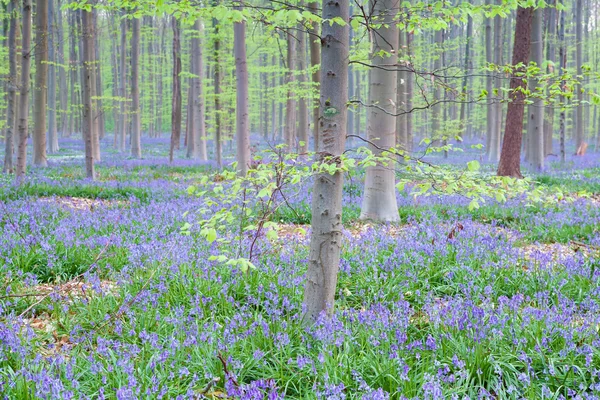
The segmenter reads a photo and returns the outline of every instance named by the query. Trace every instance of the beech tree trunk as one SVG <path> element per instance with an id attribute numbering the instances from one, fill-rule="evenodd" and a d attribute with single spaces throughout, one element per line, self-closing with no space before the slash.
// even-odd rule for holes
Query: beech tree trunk
<path id="1" fill-rule="evenodd" d="M 532 98 L 533 103 L 528 106 L 529 112 L 529 119 L 527 123 L 527 132 L 529 136 L 529 160 L 533 167 L 537 171 L 541 171 L 544 166 L 544 132 L 543 134 L 544 123 L 543 119 L 544 115 L 544 103 L 542 99 Z M 538 7 L 534 12 L 532 23 L 532 33 L 531 52 L 532 60 L 541 68 L 544 61 L 542 36 L 543 30 L 543 15 L 544 9 Z M 530 80 L 530 91 L 535 94 L 538 84 L 538 80 L 534 78 Z"/>
<path id="2" fill-rule="evenodd" d="M 547 34 L 546 38 L 547 48 L 547 52 L 546 59 L 549 61 L 547 71 L 548 73 L 553 72 L 554 68 L 555 68 L 554 63 L 556 56 L 556 46 L 555 46 L 557 22 L 556 13 L 557 12 L 555 7 L 556 1 L 554 0 L 551 3 L 551 7 L 545 9 L 548 13 Z M 553 143 L 554 121 L 554 107 L 545 107 L 545 119 L 543 131 L 544 131 L 544 155 L 549 155 L 553 153 Z"/>
<path id="3" fill-rule="evenodd" d="M 195 81 L 196 86 L 194 102 L 195 116 L 195 126 L 198 133 L 197 137 L 199 157 L 200 161 L 207 161 L 207 144 L 205 124 L 205 103 L 203 89 L 203 77 L 204 69 L 202 47 L 203 26 L 200 19 L 198 19 L 195 24 L 194 28 L 195 34 L 198 35 L 197 43 L 198 47 L 197 51 L 194 55 L 196 59 L 195 64 L 195 71 L 194 73 L 197 77 Z"/>
<path id="4" fill-rule="evenodd" d="M 133 118 L 131 136 L 131 155 L 136 158 L 142 158 L 141 143 L 141 119 L 139 77 L 140 37 L 140 19 L 135 17 L 132 21 L 131 61 L 131 79 L 132 89 L 131 93 L 132 99 L 132 120 Z"/>
<path id="5" fill-rule="evenodd" d="M 393 71 L 387 71 L 386 66 L 397 64 L 398 38 L 398 27 L 394 21 L 399 7 L 399 0 L 372 0 L 371 5 L 374 14 L 381 22 L 381 26 L 377 28 L 373 37 L 373 67 L 369 70 L 370 80 L 370 102 L 367 133 L 371 151 L 377 156 L 382 156 L 382 149 L 390 149 L 396 145 L 396 117 L 397 109 L 393 102 L 397 97 L 397 86 L 398 74 Z M 390 160 L 386 166 L 382 163 L 367 167 L 364 193 L 362 202 L 360 220 L 368 220 L 394 222 L 399 220 L 396 196 L 394 163 Z M 380 55 L 382 51 L 387 55 Z"/>
<path id="6" fill-rule="evenodd" d="M 521 69 L 515 71 L 510 81 L 510 102 L 508 106 L 505 127 L 505 132 L 497 174 L 500 176 L 509 176 L 518 178 L 522 178 L 520 167 L 520 161 L 525 98 L 523 91 L 526 87 L 526 83 L 523 80 L 522 75 L 524 71 Z M 531 39 L 531 28 L 533 16 L 533 8 L 525 8 L 519 7 L 517 13 L 512 64 L 516 65 L 520 63 L 527 64 L 529 57 L 529 51 Z"/>
<path id="7" fill-rule="evenodd" d="M 493 114 L 492 123 L 494 124 L 491 138 L 489 160 L 495 162 L 499 162 L 500 148 L 502 140 L 501 123 L 502 125 L 502 104 L 497 98 L 491 106 Z M 503 20 L 498 14 L 494 19 L 494 46 L 493 50 L 494 58 L 493 62 L 497 65 L 502 65 L 502 28 Z M 500 90 L 502 83 L 502 78 L 496 77 L 493 83 L 493 89 Z M 501 5 L 501 0 L 496 0 L 497 5 Z M 496 98 L 501 96 L 492 96 Z"/>
<path id="8" fill-rule="evenodd" d="M 559 50 L 559 55 L 560 73 L 563 77 L 566 71 L 567 57 L 565 38 L 565 10 L 560 11 L 559 36 L 558 38 L 560 47 Z M 561 107 L 559 119 L 560 126 L 559 130 L 560 142 L 560 159 L 563 164 L 566 162 L 565 136 L 566 118 L 565 107 Z M 564 96 L 561 95 L 560 100 L 561 104 L 564 104 L 566 100 Z M 561 83 L 561 87 L 564 87 L 565 82 L 564 79 Z"/>
<path id="9" fill-rule="evenodd" d="M 309 44 L 311 68 L 313 68 L 312 79 L 313 85 L 318 87 L 321 79 L 320 73 L 320 69 L 315 67 L 319 65 L 321 56 L 320 49 L 320 39 L 318 26 L 316 23 L 310 25 L 309 32 Z M 318 136 L 320 129 L 318 125 L 319 117 L 319 101 L 317 98 L 312 106 L 313 114 L 313 130 L 314 152 L 318 151 L 317 147 L 319 142 Z M 318 12 L 318 6 L 317 2 L 308 2 L 308 8 L 312 13 L 317 14 Z"/>
<path id="10" fill-rule="evenodd" d="M 406 85 L 408 73 L 406 69 L 406 32 L 403 30 L 399 30 L 398 49 L 397 53 L 398 59 L 397 86 L 396 109 L 396 114 L 400 114 L 396 118 L 396 142 L 400 149 L 405 150 L 407 146 L 407 139 L 406 135 L 407 131 L 407 125 L 406 92 Z"/>
<path id="11" fill-rule="evenodd" d="M 3 173 L 12 173 L 13 169 L 14 138 L 14 134 L 16 123 L 16 115 L 15 110 L 16 106 L 18 85 L 17 78 L 17 63 L 16 40 L 16 34 L 18 22 L 16 17 L 17 15 L 17 0 L 10 0 L 8 7 L 8 11 L 10 15 L 10 25 L 8 35 L 8 41 L 9 75 L 7 81 L 7 119 L 5 143 L 5 152 L 3 168 Z"/>
<path id="12" fill-rule="evenodd" d="M 120 115 L 118 133 L 119 131 L 119 136 L 117 140 L 119 152 L 124 152 L 126 148 L 127 124 L 127 68 L 127 20 L 123 19 L 121 22 L 121 41 L 120 64 L 120 74 L 119 93 L 121 98 L 120 105 Z"/>
<path id="13" fill-rule="evenodd" d="M 583 25 L 582 21 L 583 7 L 582 0 L 578 0 L 574 1 L 576 17 L 575 19 L 576 41 L 576 64 L 577 74 L 582 74 L 583 56 Z M 576 149 L 579 149 L 583 144 L 585 140 L 585 136 L 583 116 L 583 93 L 579 88 L 576 90 L 578 103 L 575 112 L 575 139 Z"/>
<path id="14" fill-rule="evenodd" d="M 495 131 L 496 126 L 494 108 L 493 84 L 494 80 L 492 74 L 488 73 L 486 77 L 486 87 L 488 103 L 486 109 L 486 151 L 488 159 L 491 161 L 495 159 L 493 152 L 495 151 L 494 147 L 496 134 Z M 485 18 L 485 45 L 486 63 L 494 63 L 493 40 L 492 18 Z M 489 0 L 486 0 L 486 5 L 491 5 L 493 1 Z"/>
<path id="15" fill-rule="evenodd" d="M 60 112 L 60 125 L 59 132 L 61 137 L 64 137 L 69 129 L 68 124 L 69 120 L 68 99 L 69 90 L 67 76 L 67 71 L 70 67 L 67 62 L 65 66 L 65 53 L 64 42 L 65 40 L 63 30 L 63 13 L 61 9 L 61 0 L 59 0 L 56 12 L 56 28 L 58 44 L 57 43 L 58 53 L 57 58 L 61 67 L 58 68 L 58 82 L 59 90 Z"/>
<path id="16" fill-rule="evenodd" d="M 309 258 L 304 295 L 304 320 L 306 324 L 313 324 L 322 312 L 331 317 L 333 313 L 342 240 L 342 199 L 343 173 L 339 171 L 334 174 L 322 173 L 315 176 L 312 195 L 312 214 Z M 319 140 L 317 158 L 317 162 L 334 163 L 339 166 L 338 161 L 344 150 L 346 135 L 348 88 L 349 28 L 349 0 L 323 0 L 323 16 L 321 48 L 321 68 L 320 101 L 319 129 Z M 329 23 L 333 18 L 341 18 L 346 24 Z"/>
<path id="17" fill-rule="evenodd" d="M 214 103 L 215 125 L 215 157 L 218 167 L 222 168 L 222 145 L 221 110 L 221 104 L 220 100 L 221 92 L 221 78 L 220 55 L 219 21 L 214 17 L 212 22 L 215 36 L 214 43 L 214 48 L 213 50 L 215 67 L 214 74 Z M 219 0 L 213 1 L 213 6 L 219 5 Z"/>
<path id="18" fill-rule="evenodd" d="M 296 117 L 297 113 L 296 108 L 296 103 L 294 86 L 295 80 L 295 63 L 297 48 L 296 43 L 297 39 L 289 33 L 287 36 L 287 70 L 286 83 L 288 86 L 287 92 L 286 111 L 285 133 L 284 134 L 287 151 L 291 152 L 295 151 L 296 141 Z"/>
<path id="19" fill-rule="evenodd" d="M 308 109 L 306 96 L 300 96 L 298 100 L 298 132 L 299 150 L 300 155 L 308 153 L 309 139 Z M 297 64 L 299 74 L 298 78 L 299 88 L 302 91 L 306 90 L 306 76 L 305 72 L 307 67 L 306 64 L 306 35 L 304 31 L 304 26 L 300 24 L 297 36 L 298 41 Z"/>
<path id="20" fill-rule="evenodd" d="M 182 104 L 181 81 L 180 73 L 182 68 L 181 63 L 180 25 L 178 20 L 174 17 L 172 17 L 173 43 L 173 58 L 172 91 L 171 129 L 170 154 L 170 162 L 172 162 L 174 157 L 174 150 L 178 150 L 180 146 L 181 127 L 182 117 Z"/>
<path id="21" fill-rule="evenodd" d="M 92 89 L 93 81 L 92 77 L 96 67 L 94 64 L 94 25 L 92 22 L 92 13 L 80 9 L 81 22 L 82 44 L 82 59 L 83 63 L 82 74 L 82 90 L 83 116 L 82 120 L 84 144 L 85 148 L 85 157 L 86 175 L 88 179 L 95 180 L 95 173 L 93 149 L 94 122 L 93 124 L 94 113 L 92 103 Z"/>
<path id="22" fill-rule="evenodd" d="M 23 20 L 22 27 L 22 43 L 21 82 L 19 104 L 19 120 L 18 127 L 19 133 L 17 157 L 16 180 L 21 182 L 26 172 L 26 165 L 28 130 L 29 106 L 30 73 L 31 65 L 32 8 L 32 0 L 23 0 L 23 5 L 22 16 Z"/>
<path id="23" fill-rule="evenodd" d="M 407 146 L 406 150 L 410 152 L 413 146 L 413 113 L 411 112 L 413 105 L 413 94 L 414 78 L 412 73 L 408 73 L 406 76 L 407 81 L 406 86 L 406 108 L 409 112 L 406 117 L 406 130 L 407 128 L 406 136 Z M 406 41 L 407 49 L 407 59 L 411 60 L 412 54 L 411 48 L 413 39 L 413 34 L 409 32 L 406 33 L 407 37 Z"/>
<path id="24" fill-rule="evenodd" d="M 251 163 L 250 142 L 250 133 L 248 103 L 248 73 L 245 38 L 246 24 L 244 21 L 234 23 L 234 48 L 236 80 L 236 127 L 237 149 L 237 165 L 238 173 L 242 176 L 246 175 Z M 241 6 L 236 9 L 241 9 Z"/>
<path id="25" fill-rule="evenodd" d="M 36 17 L 35 56 L 36 65 L 35 80 L 35 91 L 33 113 L 34 120 L 33 139 L 33 150 L 34 148 L 33 161 L 34 165 L 45 167 L 47 166 L 46 145 L 46 131 L 47 91 L 48 69 L 48 0 L 38 0 L 36 3 Z"/>
<path id="26" fill-rule="evenodd" d="M 470 71 L 471 43 L 473 39 L 472 35 L 473 27 L 473 20 L 471 16 L 468 16 L 466 35 L 466 39 L 464 59 L 464 77 L 462 83 L 461 91 L 466 94 L 469 93 L 468 83 L 468 78 Z M 468 115 L 467 101 L 461 101 L 460 114 L 461 134 L 463 137 L 470 137 L 470 128 L 472 124 Z M 468 99 L 467 95 L 466 99 Z"/>
<path id="27" fill-rule="evenodd" d="M 48 140 L 47 147 L 48 153 L 52 154 L 58 152 L 59 148 L 57 132 L 57 124 L 56 79 L 56 69 L 55 65 L 57 62 L 55 47 L 54 43 L 55 32 L 58 28 L 54 21 L 54 0 L 48 0 L 48 24 L 50 28 L 48 36 L 48 44 L 49 52 L 48 56 L 50 64 L 49 63 L 48 88 Z"/>

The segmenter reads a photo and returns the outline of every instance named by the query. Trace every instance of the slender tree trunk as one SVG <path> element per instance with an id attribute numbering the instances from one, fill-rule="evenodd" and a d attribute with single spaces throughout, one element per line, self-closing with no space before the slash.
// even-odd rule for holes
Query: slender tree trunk
<path id="1" fill-rule="evenodd" d="M 559 36 L 558 38 L 560 47 L 559 50 L 559 56 L 560 74 L 562 77 L 566 73 L 567 61 L 567 55 L 565 39 L 565 10 L 560 11 Z M 566 117 L 565 108 L 564 106 L 561 109 L 559 118 L 560 128 L 559 134 L 560 136 L 560 160 L 563 165 L 566 161 L 565 138 Z M 560 103 L 564 105 L 567 98 L 561 95 L 560 98 Z M 563 80 L 561 83 L 561 88 L 567 83 Z"/>
<path id="2" fill-rule="evenodd" d="M 309 39 L 310 47 L 309 45 L 311 66 L 313 69 L 312 78 L 313 86 L 318 87 L 321 79 L 320 74 L 321 74 L 320 69 L 315 67 L 319 65 L 321 55 L 319 29 L 318 25 L 316 23 L 310 25 L 309 32 Z M 318 135 L 320 131 L 318 124 L 319 118 L 319 101 L 317 98 L 312 108 L 313 110 L 313 130 L 314 152 L 318 151 L 317 144 L 318 146 L 319 140 Z M 308 2 L 308 9 L 314 14 L 318 14 L 318 2 Z"/>
<path id="3" fill-rule="evenodd" d="M 58 45 L 57 43 L 58 51 L 58 62 L 60 66 L 58 70 L 59 102 L 60 100 L 60 125 L 59 132 L 62 138 L 69 129 L 68 124 L 69 119 L 68 102 L 68 97 L 69 91 L 67 77 L 67 70 L 71 68 L 67 63 L 65 66 L 65 56 L 63 24 L 63 13 L 60 7 L 61 5 L 61 0 L 58 0 L 58 7 L 56 11 L 56 24 Z"/>
<path id="4" fill-rule="evenodd" d="M 577 74 L 582 74 L 583 56 L 583 25 L 582 21 L 583 7 L 582 0 L 576 0 L 573 4 L 575 5 L 576 21 L 575 20 L 576 40 L 576 64 Z M 583 95 L 582 90 L 576 90 L 578 103 L 576 108 L 575 121 L 575 135 L 576 149 L 579 150 L 585 141 L 585 136 L 583 116 Z"/>
<path id="5" fill-rule="evenodd" d="M 276 97 L 277 99 L 276 82 L 277 72 L 273 71 L 271 75 L 271 117 L 272 121 L 271 132 L 271 137 L 274 142 L 276 140 L 277 126 L 277 118 Z M 275 54 L 272 54 L 271 65 L 276 65 L 277 61 Z"/>
<path id="6" fill-rule="evenodd" d="M 198 143 L 199 159 L 202 161 L 207 161 L 207 143 L 205 125 L 205 102 L 203 90 L 203 75 L 204 69 L 202 49 L 203 25 L 199 18 L 195 24 L 194 30 L 198 37 L 198 50 L 196 54 L 195 71 L 194 73 L 197 77 L 195 81 L 196 85 L 196 96 L 194 100 L 195 114 L 196 119 L 195 122 L 196 129 L 198 133 L 197 139 Z"/>
<path id="7" fill-rule="evenodd" d="M 322 173 L 315 176 L 312 197 L 312 214 L 309 258 L 303 302 L 305 324 L 313 324 L 323 312 L 330 317 L 333 313 L 342 238 L 342 199 L 343 173 L 339 170 L 334 174 Z M 349 0 L 323 0 L 322 49 L 320 99 L 321 103 L 319 121 L 319 140 L 317 158 L 317 162 L 337 163 L 338 157 L 343 154 L 346 136 L 348 90 L 349 26 Z M 328 23 L 335 18 L 341 18 L 347 24 Z"/>
<path id="8" fill-rule="evenodd" d="M 494 107 L 493 84 L 494 80 L 492 74 L 488 73 L 486 80 L 486 87 L 488 103 L 486 109 L 486 121 L 487 125 L 486 130 L 486 151 L 488 159 L 492 161 L 496 159 L 494 153 L 494 147 L 496 134 L 495 129 L 496 125 L 495 120 L 496 115 L 494 112 Z M 486 63 L 494 63 L 493 40 L 492 18 L 485 18 L 485 45 Z M 493 0 L 486 0 L 486 5 L 491 5 Z"/>
<path id="9" fill-rule="evenodd" d="M 358 107 L 355 111 L 354 116 L 355 119 L 354 124 L 354 132 L 351 131 L 347 132 L 351 134 L 353 133 L 357 136 L 361 136 L 361 116 L 362 108 Z M 355 97 L 360 100 L 361 94 L 361 76 L 360 71 L 357 70 L 354 72 L 355 76 L 355 89 L 356 87 Z M 318 112 L 318 107 L 317 110 Z"/>
<path id="10" fill-rule="evenodd" d="M 197 124 L 196 126 L 197 118 L 195 105 L 198 94 L 196 81 L 200 78 L 195 75 L 197 71 L 196 65 L 197 59 L 196 55 L 199 49 L 198 39 L 195 28 L 190 39 L 190 55 L 189 59 L 190 63 L 190 73 L 195 76 L 191 76 L 188 80 L 188 92 L 186 130 L 186 143 L 187 147 L 186 156 L 196 160 L 199 158 L 199 150 L 198 141 L 199 143 Z"/>
<path id="11" fill-rule="evenodd" d="M 214 74 L 214 103 L 215 125 L 215 157 L 218 167 L 222 168 L 222 138 L 221 115 L 221 77 L 220 54 L 220 33 L 218 20 L 214 18 L 212 22 L 215 36 L 213 50 L 215 67 Z M 219 4 L 219 0 L 213 2 L 214 7 Z"/>
<path id="12" fill-rule="evenodd" d="M 373 37 L 373 62 L 374 67 L 369 70 L 371 103 L 376 106 L 369 107 L 367 134 L 371 150 L 376 156 L 382 156 L 382 149 L 388 149 L 396 146 L 396 108 L 389 99 L 397 99 L 397 73 L 386 71 L 385 67 L 397 63 L 398 41 L 398 26 L 393 22 L 399 8 L 399 0 L 372 0 L 371 5 L 374 14 L 382 23 L 381 27 L 377 28 Z M 380 163 L 367 167 L 364 193 L 362 203 L 360 220 L 368 220 L 394 222 L 399 220 L 396 196 L 394 163 L 390 160 L 386 165 Z M 390 55 L 381 56 L 379 52 L 385 52 Z"/>
<path id="13" fill-rule="evenodd" d="M 497 100 L 491 106 L 493 114 L 492 123 L 494 124 L 491 137 L 489 160 L 495 162 L 499 162 L 500 149 L 502 138 L 501 126 L 502 122 L 502 103 Z M 494 46 L 493 50 L 494 56 L 494 62 L 497 66 L 502 64 L 502 26 L 503 20 L 498 14 L 494 19 Z M 495 77 L 493 85 L 499 91 L 502 82 L 501 78 Z M 497 0 L 498 5 L 501 0 Z"/>
<path id="14" fill-rule="evenodd" d="M 300 145 L 299 150 L 299 154 L 305 154 L 308 152 L 309 142 L 309 137 L 308 110 L 307 101 L 305 96 L 300 96 L 298 100 L 298 137 Z M 298 78 L 299 90 L 303 92 L 306 90 L 306 76 L 305 72 L 307 67 L 306 62 L 306 35 L 304 31 L 304 26 L 300 25 L 297 37 L 298 41 L 297 64 L 299 73 Z"/>
<path id="15" fill-rule="evenodd" d="M 529 159 L 533 167 L 537 171 L 541 171 L 544 167 L 544 137 L 543 128 L 544 104 L 543 100 L 534 98 L 533 103 L 529 105 L 529 119 L 527 123 L 529 139 Z M 532 24 L 532 35 L 531 50 L 532 60 L 541 68 L 544 61 L 543 54 L 543 42 L 542 38 L 543 28 L 543 8 L 537 8 L 534 13 Z M 535 94 L 538 84 L 538 80 L 534 78 L 530 80 L 530 91 Z"/>
<path id="16" fill-rule="evenodd" d="M 407 146 L 406 127 L 407 122 L 406 97 L 406 84 L 408 72 L 406 71 L 408 65 L 406 62 L 406 32 L 403 30 L 399 30 L 398 49 L 397 55 L 398 57 L 397 87 L 396 108 L 396 114 L 401 114 L 396 117 L 396 141 L 399 148 L 405 150 Z"/>
<path id="17" fill-rule="evenodd" d="M 547 72 L 550 73 L 554 71 L 554 63 L 556 55 L 555 45 L 557 21 L 555 3 L 556 5 L 556 0 L 552 0 L 550 8 L 545 9 L 548 13 L 547 34 L 546 38 L 547 48 L 547 53 L 546 58 L 549 62 Z M 545 119 L 543 131 L 544 133 L 544 155 L 549 155 L 553 153 L 553 142 L 552 144 L 554 127 L 554 107 L 550 106 L 545 108 Z"/>
<path id="18" fill-rule="evenodd" d="M 241 176 L 245 176 L 250 166 L 251 160 L 249 122 L 248 99 L 248 72 L 245 37 L 246 31 L 246 22 L 242 21 L 234 23 L 234 51 L 236 71 L 236 127 L 237 149 L 237 165 L 238 171 Z M 235 8 L 241 10 L 241 6 Z"/>
<path id="19" fill-rule="evenodd" d="M 524 91 L 526 87 L 526 83 L 522 80 L 523 69 L 515 71 L 510 81 L 510 102 L 508 106 L 506 119 L 505 132 L 497 174 L 500 176 L 509 176 L 518 178 L 522 178 L 520 167 L 520 159 L 522 136 L 523 123 L 525 100 Z M 519 7 L 517 11 L 517 17 L 516 22 L 512 64 L 516 65 L 520 63 L 527 64 L 529 56 L 529 51 L 531 39 L 531 28 L 533 16 L 533 8 L 525 8 Z"/>
<path id="20" fill-rule="evenodd" d="M 181 81 L 181 57 L 180 30 L 179 21 L 174 17 L 172 17 L 173 41 L 173 68 L 172 91 L 171 130 L 170 161 L 172 163 L 174 150 L 179 149 L 181 132 L 182 106 Z"/>
<path id="21" fill-rule="evenodd" d="M 92 103 L 92 89 L 93 81 L 92 77 L 96 68 L 93 54 L 94 50 L 94 25 L 92 22 L 93 17 L 91 12 L 80 10 L 81 22 L 81 31 L 83 38 L 81 42 L 83 44 L 81 53 L 83 62 L 82 77 L 83 127 L 83 134 L 85 150 L 85 155 L 86 175 L 88 179 L 94 180 L 95 176 L 93 148 L 94 125 L 93 121 L 94 115 Z"/>
<path id="22" fill-rule="evenodd" d="M 47 166 L 46 145 L 46 130 L 47 126 L 46 122 L 47 98 L 48 62 L 48 0 L 38 0 L 36 3 L 36 17 L 35 56 L 36 67 L 35 80 L 35 91 L 33 113 L 34 120 L 33 141 L 34 156 L 33 161 L 34 165 L 45 167 Z"/>
<path id="23" fill-rule="evenodd" d="M 296 45 L 297 39 L 289 33 L 287 36 L 287 75 L 286 79 L 287 89 L 286 114 L 285 133 L 285 142 L 288 152 L 292 152 L 295 150 L 296 142 L 296 117 L 297 115 L 295 93 L 295 74 L 296 64 L 295 66 L 297 47 Z"/>
<path id="24" fill-rule="evenodd" d="M 131 137 L 131 155 L 136 158 L 142 158 L 141 143 L 141 121 L 139 77 L 140 37 L 140 19 L 135 17 L 132 21 L 131 63 L 132 73 L 131 71 L 132 89 L 131 93 L 132 99 L 132 117 L 133 119 Z"/>
<path id="25" fill-rule="evenodd" d="M 19 122 L 18 126 L 19 134 L 17 157 L 16 179 L 20 182 L 23 179 L 26 172 L 27 147 L 28 131 L 29 107 L 30 74 L 31 62 L 31 47 L 32 25 L 32 0 L 23 0 L 23 5 L 22 16 L 23 20 L 22 27 L 22 40 L 21 83 L 19 105 Z"/>
<path id="26" fill-rule="evenodd" d="M 464 62 L 464 75 L 461 90 L 465 95 L 465 100 L 461 102 L 460 114 L 461 134 L 464 137 L 469 135 L 471 123 L 470 119 L 467 115 L 468 109 L 467 110 L 469 88 L 468 87 L 468 77 L 470 73 L 470 67 L 471 47 L 473 27 L 473 20 L 471 16 L 468 16 L 466 34 Z"/>
<path id="27" fill-rule="evenodd" d="M 406 88 L 406 108 L 409 112 L 406 117 L 406 142 L 407 146 L 406 150 L 410 152 L 413 146 L 413 116 L 412 112 L 413 104 L 413 90 L 414 82 L 413 73 L 406 74 L 407 81 Z M 411 50 L 413 39 L 413 34 L 409 32 L 406 33 L 407 37 L 406 41 L 407 47 L 407 59 L 410 60 L 412 59 L 412 50 Z"/>
<path id="28" fill-rule="evenodd" d="M 7 119 L 5 145 L 5 154 L 3 168 L 3 173 L 12 173 L 13 169 L 14 135 L 16 120 L 15 110 L 16 106 L 18 85 L 17 78 L 17 63 L 16 40 L 16 34 L 18 22 L 16 17 L 17 13 L 18 4 L 17 0 L 10 0 L 8 7 L 8 11 L 10 15 L 10 25 L 8 35 L 8 41 L 9 75 L 7 81 Z"/>
<path id="29" fill-rule="evenodd" d="M 443 52 L 444 30 L 436 30 L 434 36 L 435 47 L 436 53 L 433 68 L 436 73 L 441 73 Z M 435 104 L 431 107 L 432 129 L 431 138 L 437 142 L 444 136 L 440 130 L 440 116 L 441 104 Z M 439 83 L 434 83 L 434 95 L 433 102 L 442 102 L 443 90 Z M 369 77 L 372 77 L 371 73 Z"/>
<path id="30" fill-rule="evenodd" d="M 48 85 L 48 149 L 47 147 L 48 153 L 52 154 L 58 152 L 59 148 L 57 132 L 56 82 L 56 68 L 55 66 L 57 62 L 54 42 L 55 32 L 58 28 L 54 22 L 54 0 L 48 0 L 48 23 L 49 27 L 48 40 L 49 56 Z"/>
<path id="31" fill-rule="evenodd" d="M 127 124 L 127 102 L 126 104 L 127 96 L 127 20 L 123 19 L 121 22 L 121 41 L 120 64 L 120 77 L 119 90 L 121 99 L 120 100 L 120 111 L 119 128 L 118 148 L 119 152 L 124 152 L 126 148 Z"/>

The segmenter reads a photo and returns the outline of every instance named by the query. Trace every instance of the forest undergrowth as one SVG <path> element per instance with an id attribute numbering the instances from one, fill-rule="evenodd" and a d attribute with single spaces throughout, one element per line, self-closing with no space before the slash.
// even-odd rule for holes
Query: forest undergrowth
<path id="1" fill-rule="evenodd" d="M 398 194 L 401 223 L 382 225 L 359 222 L 362 176 L 358 173 L 349 175 L 344 191 L 344 241 L 334 317 L 307 328 L 302 323 L 302 293 L 310 230 L 310 190 L 301 190 L 273 215 L 279 235 L 242 238 L 242 247 L 256 241 L 255 269 L 244 270 L 209 259 L 222 253 L 224 244 L 206 242 L 199 233 L 195 215 L 203 200 L 186 192 L 213 167 L 181 160 L 172 165 L 165 161 L 164 142 L 144 144 L 157 153 L 144 160 L 124 160 L 109 152 L 97 168 L 97 182 L 86 181 L 74 142 L 65 141 L 47 169 L 33 170 L 20 187 L 0 176 L 0 394 L 9 399 L 139 399 L 143 398 L 338 399 L 439 399 L 454 398 L 521 399 L 600 398 L 600 160 L 596 154 L 570 160 L 566 168 L 555 163 L 536 179 L 539 185 L 574 194 L 575 201 L 535 206 L 515 198 L 502 205 L 490 200 L 476 210 L 468 210 L 469 200 L 460 196 L 413 197 L 408 188 Z M 189 236 L 180 231 L 185 223 L 191 224 Z M 584 188 L 589 196 L 576 196 Z"/>

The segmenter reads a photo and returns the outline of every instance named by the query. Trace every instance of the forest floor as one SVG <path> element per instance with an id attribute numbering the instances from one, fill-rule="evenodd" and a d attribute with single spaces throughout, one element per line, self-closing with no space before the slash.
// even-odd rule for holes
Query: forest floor
<path id="1" fill-rule="evenodd" d="M 0 184 L 0 394 L 9 399 L 50 398 L 136 399 L 145 398 L 274 399 L 278 398 L 327 399 L 600 398 L 600 156 L 593 153 L 562 166 L 550 164 L 547 172 L 536 177 L 538 184 L 574 195 L 575 201 L 540 206 L 516 198 L 502 205 L 490 200 L 477 210 L 468 211 L 468 199 L 458 196 L 429 196 L 415 199 L 408 191 L 398 193 L 401 223 L 382 225 L 358 222 L 362 176 L 353 176 L 344 189 L 344 235 L 335 316 L 306 329 L 301 322 L 303 285 L 310 228 L 309 190 L 295 190 L 290 197 L 293 210 L 282 206 L 271 219 L 277 223 L 278 237 L 258 237 L 255 267 L 247 272 L 210 259 L 229 245 L 218 241 L 209 244 L 200 237 L 196 212 L 204 201 L 185 190 L 211 171 L 211 166 L 180 160 L 170 166 L 166 160 L 166 139 L 143 144 L 148 158 L 136 161 L 108 153 L 98 167 L 98 181 L 85 180 L 80 145 L 66 139 L 46 170 L 34 169 L 20 187 L 2 175 Z M 186 222 L 192 225 L 189 236 L 180 231 Z M 254 239 L 243 238 L 242 247 Z"/>

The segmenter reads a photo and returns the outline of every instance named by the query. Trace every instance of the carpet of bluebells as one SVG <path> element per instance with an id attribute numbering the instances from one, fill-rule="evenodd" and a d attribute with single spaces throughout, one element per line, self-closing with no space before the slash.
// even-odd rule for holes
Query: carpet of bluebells
<path id="1" fill-rule="evenodd" d="M 308 328 L 302 325 L 302 289 L 308 251 L 308 235 L 297 227 L 310 221 L 310 190 L 295 190 L 291 200 L 294 212 L 281 208 L 276 217 L 282 228 L 278 239 L 259 237 L 256 268 L 247 272 L 208 259 L 223 252 L 218 242 L 207 244 L 194 224 L 190 235 L 181 234 L 181 225 L 194 222 L 203 200 L 185 191 L 213 167 L 184 160 L 167 163 L 167 140 L 145 141 L 145 160 L 133 160 L 107 151 L 98 165 L 98 182 L 84 180 L 82 149 L 78 141 L 63 140 L 48 169 L 31 169 L 25 182 L 17 187 L 10 177 L 0 176 L 0 395 L 7 399 L 467 399 L 600 399 L 600 156 L 593 153 L 569 161 L 565 167 L 551 160 L 547 171 L 538 177 L 538 184 L 572 193 L 585 190 L 593 196 L 546 206 L 514 199 L 503 205 L 488 201 L 478 210 L 468 211 L 469 200 L 459 196 L 412 197 L 408 190 L 398 194 L 402 222 L 391 226 L 357 223 L 362 188 L 360 174 L 353 177 L 344 189 L 344 239 L 335 315 Z M 473 153 L 454 157 L 457 164 L 465 163 Z"/>

